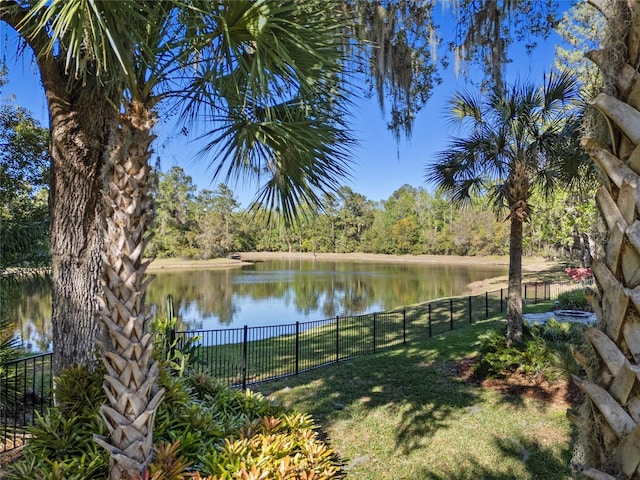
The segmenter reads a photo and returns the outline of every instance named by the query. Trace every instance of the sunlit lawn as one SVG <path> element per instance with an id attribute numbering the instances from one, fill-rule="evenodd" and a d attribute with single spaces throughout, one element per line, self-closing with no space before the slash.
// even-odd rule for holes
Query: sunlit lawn
<path id="1" fill-rule="evenodd" d="M 565 408 L 535 401 L 502 395 L 457 378 L 451 369 L 453 362 L 473 354 L 478 347 L 477 338 L 498 323 L 497 319 L 478 323 L 426 340 L 323 368 L 281 381 L 266 383 L 256 388 L 297 410 L 310 412 L 318 421 L 332 446 L 345 464 L 349 479 L 506 479 L 570 479 L 571 436 L 572 428 L 565 416 Z"/>

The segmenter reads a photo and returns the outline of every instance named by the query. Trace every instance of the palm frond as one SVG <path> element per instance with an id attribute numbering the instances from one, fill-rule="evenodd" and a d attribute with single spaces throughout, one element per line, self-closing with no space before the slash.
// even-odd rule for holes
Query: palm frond
<path id="1" fill-rule="evenodd" d="M 484 190 L 490 190 L 494 206 L 509 205 L 509 199 L 526 202 L 530 184 L 547 193 L 576 174 L 565 172 L 560 174 L 564 161 L 578 152 L 575 134 L 575 122 L 572 116 L 567 115 L 566 108 L 568 104 L 577 100 L 577 81 L 568 73 L 546 76 L 542 87 L 520 82 L 494 89 L 481 98 L 467 92 L 456 94 L 450 102 L 451 107 L 450 118 L 458 123 L 462 118 L 473 120 L 466 123 L 467 130 L 463 136 L 453 139 L 446 150 L 437 155 L 435 165 L 428 169 L 427 179 L 457 199 L 467 198 L 470 192 L 477 191 L 480 184 Z M 508 181 L 518 171 L 518 177 L 525 183 Z M 492 179 L 497 183 L 489 188 L 487 179 Z M 515 188 L 518 192 L 511 194 L 509 188 Z"/>
<path id="2" fill-rule="evenodd" d="M 345 80 L 341 73 L 344 60 L 339 45 L 340 24 L 331 16 L 326 15 L 316 2 L 307 3 L 262 1 L 257 2 L 239 1 L 230 3 L 212 18 L 209 60 L 198 63 L 198 77 L 189 86 L 186 107 L 182 115 L 186 122 L 206 115 L 210 125 L 202 138 L 207 140 L 203 153 L 210 158 L 214 176 L 225 174 L 228 182 L 233 179 L 260 183 L 262 187 L 256 198 L 263 208 L 277 209 L 286 221 L 290 221 L 299 210 L 296 205 L 305 204 L 318 205 L 322 194 L 337 190 L 349 171 L 350 150 L 354 143 L 344 121 L 350 103 L 339 84 Z"/>
<path id="3" fill-rule="evenodd" d="M 29 38 L 43 31 L 49 32 L 49 42 L 44 47 L 43 53 L 56 53 L 64 58 L 64 65 L 72 78 L 81 79 L 86 82 L 92 77 L 101 77 L 118 65 L 127 76 L 133 73 L 131 49 L 135 43 L 136 26 L 146 25 L 147 12 L 143 3 L 131 0 L 123 0 L 116 2 L 100 0 L 78 0 L 58 1 L 40 0 L 28 10 L 24 19 L 17 28 Z M 128 22 L 122 22 L 123 17 Z"/>
<path id="4" fill-rule="evenodd" d="M 558 103 L 564 104 L 575 101 L 579 98 L 579 83 L 577 78 L 571 71 L 564 71 L 559 74 L 552 72 L 546 76 L 543 90 L 545 102 L 544 103 L 544 110 L 549 111 L 559 107 L 555 105 Z"/>

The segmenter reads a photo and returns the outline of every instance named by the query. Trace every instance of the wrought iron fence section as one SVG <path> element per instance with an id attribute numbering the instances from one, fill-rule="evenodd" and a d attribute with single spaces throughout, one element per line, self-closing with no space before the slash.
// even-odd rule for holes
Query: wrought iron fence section
<path id="1" fill-rule="evenodd" d="M 0 443 L 0 452 L 12 450 L 23 444 L 26 431 L 26 426 L 32 424 L 37 413 L 43 413 L 46 408 L 52 406 L 53 398 L 53 379 L 52 356 L 51 352 L 27 357 L 5 363 L 0 369 L 0 433 L 4 441 Z"/>

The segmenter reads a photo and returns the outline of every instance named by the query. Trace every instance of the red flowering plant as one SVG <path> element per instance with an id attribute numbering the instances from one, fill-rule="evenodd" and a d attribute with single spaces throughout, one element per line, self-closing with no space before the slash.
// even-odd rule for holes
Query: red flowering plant
<path id="1" fill-rule="evenodd" d="M 565 271 L 573 280 L 578 282 L 587 280 L 591 279 L 593 275 L 591 268 L 586 268 L 570 267 L 565 269 Z"/>

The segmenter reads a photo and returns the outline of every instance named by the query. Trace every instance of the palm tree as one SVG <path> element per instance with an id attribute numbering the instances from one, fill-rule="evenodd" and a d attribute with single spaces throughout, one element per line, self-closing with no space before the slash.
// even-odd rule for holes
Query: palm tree
<path id="1" fill-rule="evenodd" d="M 555 180 L 552 167 L 554 156 L 560 153 L 567 136 L 565 115 L 567 104 L 577 98 L 577 83 L 569 74 L 551 75 L 547 76 L 542 87 L 525 84 L 516 84 L 508 88 L 493 91 L 484 97 L 463 92 L 455 95 L 451 102 L 451 122 L 469 128 L 466 136 L 454 138 L 449 149 L 439 153 L 437 163 L 428 168 L 428 179 L 432 181 L 457 204 L 469 201 L 474 194 L 489 193 L 498 212 L 505 207 L 509 209 L 510 235 L 509 290 L 507 308 L 507 344 L 519 343 L 522 338 L 522 299 L 521 295 L 523 224 L 533 211 L 529 201 L 534 189 L 538 188 L 547 193 L 554 185 Z"/>
<path id="2" fill-rule="evenodd" d="M 268 176 L 259 198 L 272 209 L 278 208 L 287 219 L 293 218 L 300 202 L 318 203 L 319 195 L 337 186 L 337 177 L 344 173 L 350 140 L 341 121 L 345 103 L 337 92 L 342 66 L 340 23 L 329 17 L 317 2 L 295 3 L 234 1 L 221 4 L 210 2 L 178 8 L 170 2 L 128 2 L 100 4 L 97 10 L 67 7 L 73 2 L 41 2 L 28 15 L 38 20 L 40 29 L 48 28 L 72 53 L 66 67 L 81 76 L 102 73 L 121 96 L 111 98 L 122 107 L 117 123 L 112 123 L 103 170 L 104 250 L 100 316 L 108 337 L 103 346 L 102 358 L 107 370 L 104 386 L 111 404 L 100 409 L 111 435 L 95 439 L 111 452 L 110 479 L 136 477 L 151 460 L 153 419 L 163 394 L 157 387 L 158 367 L 152 355 L 153 344 L 149 329 L 149 315 L 144 301 L 147 282 L 144 252 L 148 241 L 147 230 L 153 211 L 149 188 L 149 161 L 158 105 L 162 100 L 177 98 L 185 119 L 204 118 L 211 124 L 207 149 L 219 155 L 215 160 L 228 168 L 227 176 Z M 96 59 L 89 73 L 79 57 L 83 54 Z M 64 25 L 77 25 L 81 34 L 68 37 Z M 91 34 L 93 50 L 87 51 L 86 40 Z M 99 57 L 100 51 L 113 50 L 106 58 Z"/>
<path id="3" fill-rule="evenodd" d="M 597 318 L 597 326 L 587 330 L 586 336 L 593 348 L 593 354 L 586 357 L 577 353 L 587 372 L 586 378 L 573 378 L 589 399 L 578 413 L 569 415 L 579 427 L 578 446 L 574 460 L 576 468 L 588 478 L 599 480 L 632 479 L 640 477 L 640 443 L 638 439 L 640 394 L 637 383 L 640 354 L 640 299 L 639 291 L 640 253 L 639 219 L 640 205 L 637 189 L 640 171 L 637 152 L 640 141 L 640 120 L 637 71 L 640 29 L 640 3 L 611 1 L 589 2 L 600 10 L 608 22 L 601 49 L 587 55 L 603 72 L 606 88 L 592 103 L 605 119 L 607 135 L 603 137 L 588 133 L 582 141 L 582 145 L 606 177 L 596 196 L 598 206 L 603 215 L 608 231 L 603 258 L 595 260 L 592 267 L 600 293 L 591 292 Z"/>

